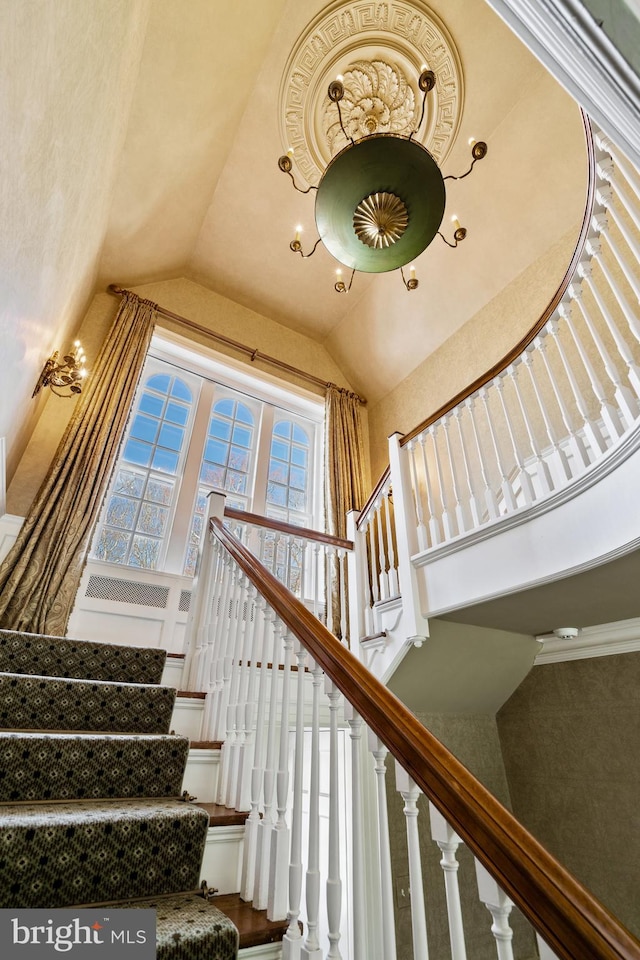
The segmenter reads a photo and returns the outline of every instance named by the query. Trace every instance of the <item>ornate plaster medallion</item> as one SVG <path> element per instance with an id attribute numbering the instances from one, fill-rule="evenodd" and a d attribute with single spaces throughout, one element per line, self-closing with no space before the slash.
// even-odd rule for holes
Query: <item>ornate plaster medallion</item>
<path id="1" fill-rule="evenodd" d="M 341 74 L 346 92 L 341 107 L 345 127 L 354 140 L 373 133 L 389 132 L 407 136 L 418 123 L 422 97 L 416 83 L 423 64 L 436 73 L 436 86 L 427 99 L 427 107 L 419 138 L 440 165 L 454 142 L 462 112 L 463 93 L 461 68 L 456 48 L 445 26 L 421 0 L 355 1 L 339 0 L 324 9 L 299 38 L 288 60 L 280 86 L 279 111 L 281 136 L 284 150 L 292 148 L 295 165 L 309 184 L 317 185 L 329 161 L 346 143 L 338 122 L 337 106 L 327 100 L 327 84 Z"/>

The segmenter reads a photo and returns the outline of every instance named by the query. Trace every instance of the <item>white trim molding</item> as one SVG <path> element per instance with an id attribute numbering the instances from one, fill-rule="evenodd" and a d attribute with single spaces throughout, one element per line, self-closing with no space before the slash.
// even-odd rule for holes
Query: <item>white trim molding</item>
<path id="1" fill-rule="evenodd" d="M 542 646 L 534 661 L 534 666 L 549 663 L 616 655 L 640 651 L 640 617 L 583 628 L 576 638 L 563 639 L 551 634 L 540 635 L 535 638 Z"/>
<path id="2" fill-rule="evenodd" d="M 636 166 L 640 165 L 640 79 L 579 0 L 488 0 L 490 5 L 593 119 L 612 139 Z"/>

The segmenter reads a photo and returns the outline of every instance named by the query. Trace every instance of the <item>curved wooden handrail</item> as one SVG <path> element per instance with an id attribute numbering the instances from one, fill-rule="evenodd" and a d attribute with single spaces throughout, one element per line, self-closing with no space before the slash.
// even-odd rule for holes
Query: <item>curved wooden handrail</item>
<path id="1" fill-rule="evenodd" d="M 432 802 L 562 960 L 640 960 L 640 943 L 576 880 L 416 718 L 413 714 L 384 686 L 224 527 L 221 519 L 213 518 L 210 525 L 213 533 L 291 631 Z"/>
<path id="2" fill-rule="evenodd" d="M 353 541 L 336 537 L 326 533 L 299 526 L 235 508 L 225 506 L 224 515 L 227 518 L 280 532 L 307 540 L 322 543 L 342 549 L 350 550 L 354 549 Z"/>
<path id="3" fill-rule="evenodd" d="M 518 358 L 532 342 L 552 316 L 567 290 L 572 280 L 583 252 L 589 231 L 595 194 L 596 168 L 594 139 L 589 120 L 585 113 L 581 111 L 587 150 L 588 178 L 586 202 L 580 233 L 569 265 L 561 282 L 545 310 L 533 326 L 512 349 L 487 371 L 462 390 L 401 438 L 400 445 L 404 446 L 426 429 L 492 380 Z"/>

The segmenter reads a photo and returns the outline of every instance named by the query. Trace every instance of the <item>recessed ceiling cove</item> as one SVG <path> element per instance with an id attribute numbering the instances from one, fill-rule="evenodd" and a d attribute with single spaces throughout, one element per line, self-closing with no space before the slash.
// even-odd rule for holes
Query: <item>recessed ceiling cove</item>
<path id="1" fill-rule="evenodd" d="M 317 185 L 327 164 L 347 143 L 339 124 L 337 106 L 327 99 L 328 84 L 338 76 L 343 79 L 345 94 L 341 107 L 344 124 L 349 135 L 356 139 L 372 134 L 389 133 L 407 136 L 418 124 L 423 99 L 416 80 L 424 66 L 436 74 L 436 86 L 427 99 L 426 113 L 418 137 L 440 165 L 454 143 L 461 117 L 463 102 L 463 80 L 459 57 L 453 41 L 445 26 L 429 8 L 420 2 L 361 0 L 357 2 L 341 2 L 330 5 L 308 26 L 295 44 L 284 71 L 279 94 L 279 123 L 284 151 L 291 150 L 298 171 L 310 185 Z"/>

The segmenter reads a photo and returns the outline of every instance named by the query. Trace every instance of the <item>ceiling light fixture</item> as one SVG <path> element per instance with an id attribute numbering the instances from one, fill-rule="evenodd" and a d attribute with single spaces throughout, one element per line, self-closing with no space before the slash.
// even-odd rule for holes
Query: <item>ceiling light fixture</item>
<path id="1" fill-rule="evenodd" d="M 423 94 L 421 115 L 417 125 L 407 137 L 391 133 L 372 133 L 355 140 L 345 129 L 340 104 L 346 91 L 341 76 L 329 84 L 328 97 L 337 107 L 340 128 L 348 143 L 327 165 L 317 186 L 299 187 L 293 174 L 293 152 L 291 148 L 277 160 L 279 169 L 290 176 L 296 191 L 305 194 L 316 189 L 315 218 L 319 236 L 311 251 L 304 254 L 300 237 L 302 227 L 297 227 L 289 249 L 305 258 L 311 257 L 321 241 L 337 261 L 352 271 L 348 285 L 343 279 L 341 270 L 336 271 L 335 291 L 342 293 L 350 291 L 355 272 L 380 273 L 399 269 L 406 289 L 410 292 L 418 287 L 415 268 L 411 265 L 408 280 L 402 268 L 417 258 L 438 234 L 449 247 L 456 248 L 468 233 L 454 214 L 451 219 L 454 228 L 453 243 L 440 231 L 446 204 L 445 180 L 462 180 L 471 173 L 476 162 L 487 155 L 487 143 L 470 138 L 472 162 L 468 170 L 459 176 L 443 176 L 433 155 L 415 139 L 423 121 L 427 94 L 434 88 L 436 81 L 434 72 L 423 67 L 418 79 L 418 85 Z"/>
<path id="2" fill-rule="evenodd" d="M 55 351 L 44 365 L 33 392 L 32 397 L 36 396 L 43 387 L 49 386 L 53 393 L 62 397 L 70 397 L 82 393 L 82 381 L 87 373 L 85 366 L 86 359 L 79 340 L 75 340 L 72 350 L 62 358 L 62 363 L 59 359 L 59 352 Z M 59 392 L 63 389 L 69 389 L 68 393 Z"/>

